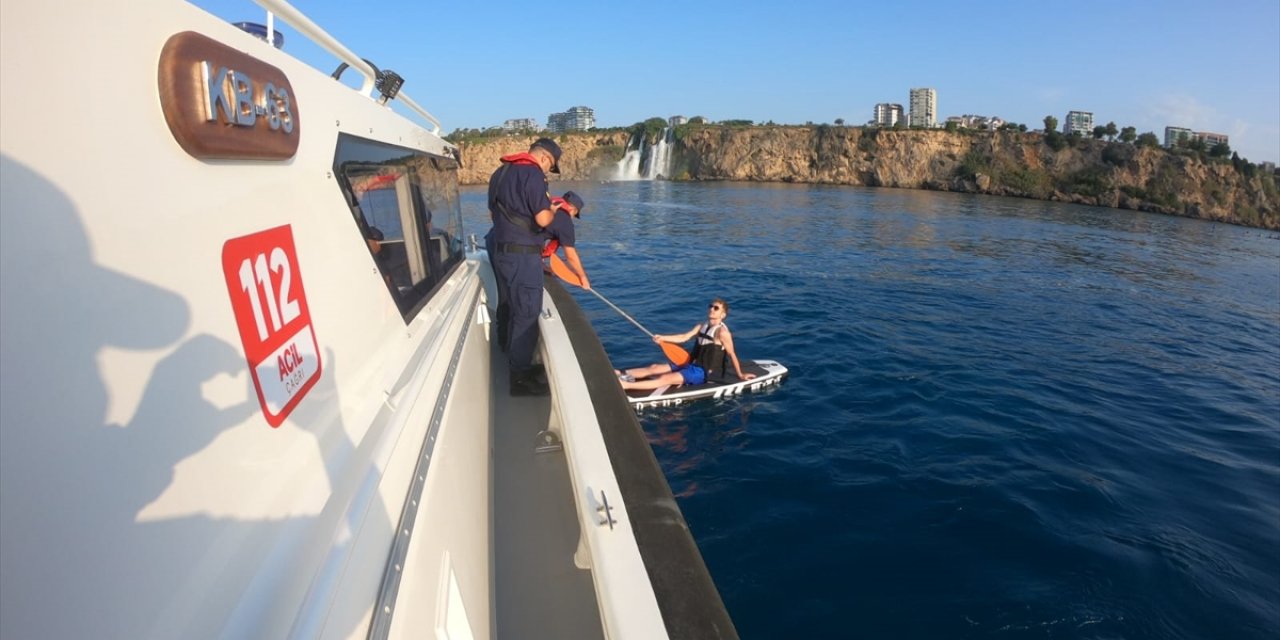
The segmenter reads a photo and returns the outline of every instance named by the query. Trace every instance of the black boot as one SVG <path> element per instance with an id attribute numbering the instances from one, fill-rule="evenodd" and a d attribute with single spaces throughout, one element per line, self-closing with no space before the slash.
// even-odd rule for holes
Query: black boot
<path id="1" fill-rule="evenodd" d="M 527 369 L 521 372 L 512 372 L 510 376 L 510 395 L 514 397 L 517 396 L 547 396 L 550 392 L 549 387 L 547 383 L 538 379 L 533 369 Z"/>

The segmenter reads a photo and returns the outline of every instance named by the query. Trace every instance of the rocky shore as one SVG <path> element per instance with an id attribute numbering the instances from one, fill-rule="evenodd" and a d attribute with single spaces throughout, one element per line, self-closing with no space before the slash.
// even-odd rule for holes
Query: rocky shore
<path id="1" fill-rule="evenodd" d="M 1275 176 L 1256 169 L 1251 175 L 1229 162 L 1126 143 L 1080 138 L 1055 151 L 1039 133 L 924 130 L 884 130 L 820 125 L 816 126 L 696 126 L 677 131 L 669 180 L 718 180 L 834 184 L 936 190 L 1020 197 L 1162 213 L 1269 229 L 1280 229 L 1280 205 Z M 627 130 L 557 134 L 563 149 L 560 180 L 601 180 L 611 178 L 632 136 Z M 463 184 L 484 184 L 503 155 L 527 149 L 534 136 L 513 136 L 461 142 Z"/>

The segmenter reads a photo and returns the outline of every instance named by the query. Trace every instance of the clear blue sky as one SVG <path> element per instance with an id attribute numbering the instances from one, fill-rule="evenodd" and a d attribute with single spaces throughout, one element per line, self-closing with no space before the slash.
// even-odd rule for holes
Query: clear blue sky
<path id="1" fill-rule="evenodd" d="M 788 2 L 694 1 L 517 3 L 402 0 L 361 3 L 296 1 L 296 6 L 358 54 L 406 77 L 405 91 L 442 121 L 445 131 L 500 125 L 505 119 L 531 117 L 545 124 L 547 115 L 579 104 L 594 108 L 598 126 L 626 126 L 653 116 L 681 115 L 787 123 L 867 122 L 877 102 L 907 103 L 910 87 L 936 88 L 940 118 L 964 114 L 995 115 L 1039 129 L 1046 114 L 1063 120 L 1068 110 L 1092 111 L 1097 125 L 1113 122 L 1162 135 L 1166 124 L 1230 135 L 1231 148 L 1252 161 L 1280 161 L 1280 0 L 1185 1 L 967 2 L 910 1 L 866 4 L 849 1 L 793 0 Z M 246 0 L 199 0 L 195 3 L 228 20 L 262 20 L 262 10 Z M 285 28 L 287 50 L 326 71 L 338 62 Z"/>

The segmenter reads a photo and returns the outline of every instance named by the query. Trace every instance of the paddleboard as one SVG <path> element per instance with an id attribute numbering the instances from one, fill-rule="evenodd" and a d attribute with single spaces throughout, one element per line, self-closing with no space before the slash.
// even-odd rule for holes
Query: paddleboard
<path id="1" fill-rule="evenodd" d="M 770 360 L 742 360 L 741 364 L 744 373 L 754 373 L 758 377 L 748 380 L 740 380 L 730 372 L 724 379 L 710 379 L 705 383 L 697 385 L 664 386 L 656 389 L 632 390 L 626 391 L 629 401 L 635 409 L 650 407 L 677 405 L 687 401 L 704 398 L 721 398 L 766 388 L 780 384 L 789 371 L 778 362 Z"/>

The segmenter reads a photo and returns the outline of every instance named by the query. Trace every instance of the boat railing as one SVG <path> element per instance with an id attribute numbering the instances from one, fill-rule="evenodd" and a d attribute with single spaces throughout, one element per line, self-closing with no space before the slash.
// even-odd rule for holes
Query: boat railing
<path id="1" fill-rule="evenodd" d="M 560 283 L 548 278 L 544 287 L 556 312 L 554 321 L 545 314 L 540 322 L 547 357 L 547 371 L 557 392 L 553 394 L 581 527 L 580 553 L 574 560 L 591 567 L 606 638 L 713 638 L 736 640 L 737 632 L 637 418 L 614 375 L 613 366 L 584 312 Z"/>
<path id="2" fill-rule="evenodd" d="M 252 0 L 267 11 L 267 39 L 272 38 L 274 33 L 274 20 L 278 17 L 288 24 L 302 35 L 332 54 L 345 64 L 359 72 L 363 77 L 362 85 L 358 91 L 371 99 L 375 99 L 374 92 L 378 76 L 377 70 L 314 22 L 299 10 L 284 0 Z M 432 126 L 431 133 L 438 136 L 442 127 L 440 121 L 401 90 L 395 97 L 408 108 L 425 119 Z"/>

